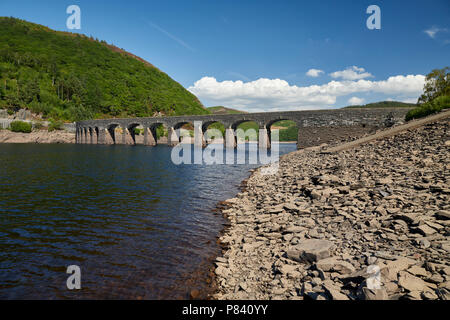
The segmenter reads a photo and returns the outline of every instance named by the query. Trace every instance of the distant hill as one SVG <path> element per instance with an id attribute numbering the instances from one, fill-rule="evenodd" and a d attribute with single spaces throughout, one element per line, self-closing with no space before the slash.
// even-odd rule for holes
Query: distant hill
<path id="1" fill-rule="evenodd" d="M 223 114 L 237 114 L 246 113 L 248 112 L 241 111 L 234 109 L 229 108 L 221 106 L 215 106 L 213 107 L 209 107 L 207 108 L 211 113 L 216 115 Z"/>
<path id="2" fill-rule="evenodd" d="M 395 101 L 383 101 L 381 102 L 371 103 L 364 105 L 358 105 L 343 107 L 346 108 L 402 108 L 400 107 L 412 108 L 417 107 L 417 104 L 399 102 Z"/>
<path id="3" fill-rule="evenodd" d="M 139 117 L 160 115 L 210 114 L 196 97 L 167 75 L 146 61 L 113 45 L 79 34 L 52 30 L 44 26 L 14 18 L 0 17 L 0 109 L 4 108 L 12 112 L 25 107 L 48 118 L 72 120 L 113 117 Z"/>

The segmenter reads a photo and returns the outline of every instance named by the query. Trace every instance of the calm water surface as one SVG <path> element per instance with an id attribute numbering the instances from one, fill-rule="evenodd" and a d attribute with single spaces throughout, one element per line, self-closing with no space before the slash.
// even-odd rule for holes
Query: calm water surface
<path id="1" fill-rule="evenodd" d="M 223 227 L 224 218 L 212 212 L 217 202 L 235 196 L 241 182 L 255 165 L 174 165 L 170 160 L 171 148 L 164 146 L 153 147 L 131 146 L 0 144 L 0 299 L 73 299 L 95 298 L 104 299 L 149 299 L 186 298 L 193 287 L 204 291 L 208 286 L 204 281 L 212 257 L 220 251 L 215 239 Z M 66 267 L 73 264 L 81 267 L 81 290 L 69 291 L 66 287 Z M 281 144 L 280 154 L 295 150 L 295 144 Z"/>

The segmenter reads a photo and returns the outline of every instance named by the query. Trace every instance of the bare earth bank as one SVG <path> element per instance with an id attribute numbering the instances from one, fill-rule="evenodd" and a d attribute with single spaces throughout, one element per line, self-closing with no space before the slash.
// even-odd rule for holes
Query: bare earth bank
<path id="1" fill-rule="evenodd" d="M 30 133 L 20 133 L 12 132 L 8 130 L 0 130 L 0 143 L 75 143 L 75 133 L 71 133 L 66 131 L 60 130 L 49 132 L 46 130 L 37 130 Z"/>

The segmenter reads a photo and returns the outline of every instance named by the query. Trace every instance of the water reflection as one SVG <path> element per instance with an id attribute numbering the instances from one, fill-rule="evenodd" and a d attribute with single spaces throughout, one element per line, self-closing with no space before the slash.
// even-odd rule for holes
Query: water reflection
<path id="1" fill-rule="evenodd" d="M 145 298 L 149 299 L 184 298 L 193 285 L 204 290 L 208 285 L 199 281 L 207 273 L 208 259 L 219 251 L 214 239 L 222 228 L 223 219 L 211 212 L 217 202 L 235 196 L 241 181 L 249 175 L 248 170 L 255 165 L 175 165 L 170 161 L 171 147 L 65 145 L 5 145 L 0 146 L 0 298 L 17 299 L 29 298 L 52 299 L 81 298 Z M 82 273 L 82 290 L 73 292 L 66 289 L 66 267 L 72 264 L 80 265 Z M 295 150 L 295 144 L 281 144 L 280 154 Z"/>

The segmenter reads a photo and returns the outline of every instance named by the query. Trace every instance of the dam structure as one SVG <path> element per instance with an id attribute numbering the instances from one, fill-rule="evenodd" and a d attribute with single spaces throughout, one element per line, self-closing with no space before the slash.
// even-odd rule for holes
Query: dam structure
<path id="1" fill-rule="evenodd" d="M 314 129 L 313 134 L 319 130 L 323 132 L 332 132 L 333 128 L 345 127 L 350 134 L 355 128 L 381 128 L 403 123 L 406 113 L 412 108 L 347 108 L 341 109 L 294 111 L 231 114 L 223 115 L 192 115 L 157 117 L 125 118 L 116 118 L 80 121 L 76 123 L 76 143 L 83 144 L 123 144 L 130 145 L 141 144 L 153 147 L 159 143 L 156 131 L 159 125 L 163 125 L 167 131 L 167 145 L 174 146 L 182 141 L 180 129 L 187 124 L 194 126 L 194 146 L 203 147 L 207 144 L 203 135 L 212 123 L 222 123 L 225 129 L 225 136 L 223 140 L 226 147 L 235 148 L 238 142 L 236 131 L 237 127 L 242 123 L 251 121 L 257 124 L 259 128 L 258 137 L 258 144 L 260 148 L 270 148 L 271 142 L 271 128 L 274 123 L 283 120 L 291 120 L 298 126 L 298 149 L 301 145 L 300 143 L 304 131 Z M 143 139 L 137 139 L 135 128 L 143 128 Z"/>

